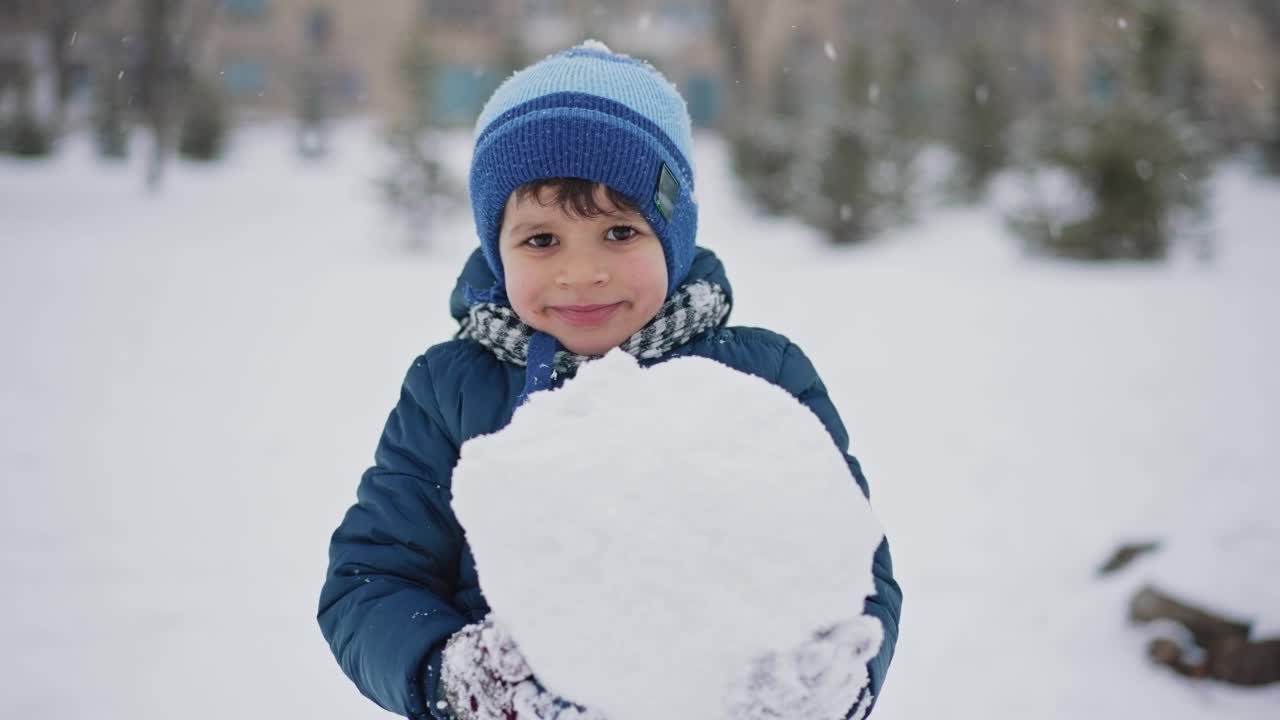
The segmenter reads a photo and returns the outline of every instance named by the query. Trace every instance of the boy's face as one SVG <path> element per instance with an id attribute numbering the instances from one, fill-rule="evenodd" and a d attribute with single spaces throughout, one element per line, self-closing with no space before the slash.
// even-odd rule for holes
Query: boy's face
<path id="1" fill-rule="evenodd" d="M 663 250 L 656 234 L 640 214 L 619 208 L 609 200 L 604 186 L 595 186 L 595 201 L 605 213 L 595 217 L 574 216 L 555 203 L 555 189 L 543 188 L 536 198 L 522 198 L 515 192 L 506 203 L 498 246 L 504 270 L 507 294 L 517 315 L 529 326 L 556 337 L 567 350 L 583 355 L 601 355 L 619 345 L 653 319 L 665 301 L 668 280 Z"/>

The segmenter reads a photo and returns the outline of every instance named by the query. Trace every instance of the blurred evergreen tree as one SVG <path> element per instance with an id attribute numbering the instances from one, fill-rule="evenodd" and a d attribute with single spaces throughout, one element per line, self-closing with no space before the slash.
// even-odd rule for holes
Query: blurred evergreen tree
<path id="1" fill-rule="evenodd" d="M 848 244 L 866 241 L 889 225 L 907 220 L 910 214 L 910 190 L 914 178 L 912 165 L 919 145 L 913 129 L 899 125 L 898 113 L 905 112 L 905 101 L 885 100 L 870 53 L 858 47 L 850 51 L 841 73 L 837 102 L 827 107 L 825 114 L 818 117 L 811 141 L 803 144 L 797 165 L 795 186 L 801 191 L 796 202 L 801 219 L 822 230 L 833 244 Z M 913 62 L 897 54 L 889 76 L 907 83 Z"/>
<path id="2" fill-rule="evenodd" d="M 458 193 L 439 159 L 442 144 L 436 139 L 432 125 L 432 104 L 438 63 L 430 47 L 421 38 L 414 36 L 406 43 L 399 59 L 397 76 L 403 110 L 384 132 L 384 140 L 391 154 L 391 166 L 378 182 L 384 201 L 405 223 L 405 248 L 412 251 L 421 250 L 426 244 L 426 236 L 433 218 L 457 204 Z"/>
<path id="3" fill-rule="evenodd" d="M 50 155 L 53 149 L 53 133 L 51 129 L 40 122 L 32 112 L 25 108 L 20 108 L 11 120 L 7 131 L 8 139 L 7 143 L 9 152 L 17 156 L 26 157 L 40 157 Z"/>
<path id="4" fill-rule="evenodd" d="M 127 104 L 129 88 L 120 78 L 121 70 L 114 63 L 104 63 L 95 74 L 93 89 L 93 125 L 95 141 L 99 154 L 106 158 L 119 159 L 127 156 L 129 147 L 129 133 L 130 127 Z"/>
<path id="5" fill-rule="evenodd" d="M 875 222 L 877 195 L 874 191 L 871 166 L 875 159 L 870 134 L 855 123 L 837 123 L 828 131 L 827 148 L 821 167 L 821 198 L 825 201 L 811 219 L 825 232 L 829 240 L 836 244 L 847 244 L 867 240 L 876 230 Z"/>
<path id="6" fill-rule="evenodd" d="M 1273 107 L 1270 133 L 1263 145 L 1263 154 L 1265 166 L 1271 174 L 1280 176 L 1280 73 L 1277 73 L 1272 86 L 1272 97 Z"/>
<path id="7" fill-rule="evenodd" d="M 138 0 L 135 6 L 142 50 L 137 64 L 137 99 L 141 116 L 152 133 L 152 145 L 146 172 L 147 187 L 154 191 L 159 189 L 162 182 L 165 158 L 172 146 L 176 94 L 179 88 L 177 63 L 175 53 L 175 17 L 180 14 L 180 0 Z"/>
<path id="8" fill-rule="evenodd" d="M 1137 5 L 1137 28 L 1139 43 L 1136 55 L 1135 69 L 1140 91 L 1151 97 L 1167 99 L 1176 94 L 1174 86 L 1179 74 L 1177 65 L 1181 58 L 1182 44 L 1181 32 L 1176 11 L 1166 0 L 1150 0 Z"/>
<path id="9" fill-rule="evenodd" d="M 298 123 L 296 135 L 297 152 L 304 158 L 312 159 L 324 157 L 328 151 L 328 125 L 331 113 L 331 77 L 327 67 L 321 64 L 303 66 L 299 72 L 297 80 L 297 113 Z"/>
<path id="10" fill-rule="evenodd" d="M 886 216 L 884 224 L 907 224 L 914 219 L 915 207 L 913 193 L 919 182 L 918 160 L 930 125 L 923 101 L 919 59 L 915 48 L 904 33 L 894 39 L 887 71 L 875 74 L 881 79 L 874 85 L 880 97 L 860 124 L 864 133 L 873 133 L 871 166 L 874 185 L 879 188 L 878 198 L 879 208 Z"/>
<path id="11" fill-rule="evenodd" d="M 749 117 L 736 118 L 729 126 L 729 144 L 731 163 L 736 175 L 743 183 L 750 198 L 769 214 L 779 215 L 794 211 L 795 194 L 791 174 L 797 155 L 797 142 L 805 124 L 804 105 L 794 84 L 779 68 L 775 79 L 773 96 L 760 113 L 750 113 Z"/>
<path id="12" fill-rule="evenodd" d="M 228 116 L 227 101 L 217 83 L 205 77 L 196 77 L 189 88 L 184 118 L 179 131 L 178 150 L 180 155 L 198 161 L 212 161 L 221 157 L 228 130 Z"/>
<path id="13" fill-rule="evenodd" d="M 869 52 L 862 48 L 849 48 L 835 81 L 833 97 L 804 100 L 785 76 L 779 76 L 771 112 L 747 121 L 736 119 L 730 139 L 732 165 L 752 200 L 768 213 L 791 215 L 820 230 L 834 244 L 863 242 L 887 226 L 910 216 L 910 195 L 919 140 L 910 129 L 899 132 L 892 115 L 903 108 L 885 97 Z M 892 76 L 906 77 L 901 55 Z"/>
<path id="14" fill-rule="evenodd" d="M 845 108 L 860 111 L 864 111 L 879 101 L 880 90 L 876 78 L 870 52 L 865 47 L 857 46 L 847 50 L 847 57 L 840 75 L 840 99 Z"/>
<path id="15" fill-rule="evenodd" d="M 18 64 L 11 79 L 13 89 L 16 91 L 16 100 L 8 117 L 0 116 L 0 150 L 24 157 L 38 157 L 50 154 L 53 148 L 53 129 L 43 124 L 32 109 L 32 80 L 30 70 L 24 65 Z M 0 91 L 5 88 L 0 83 Z"/>
<path id="16" fill-rule="evenodd" d="M 791 206 L 792 196 L 789 173 L 795 154 L 795 137 L 785 124 L 774 118 L 762 118 L 753 122 L 739 123 L 728 139 L 731 162 L 735 174 L 743 184 L 750 198 L 768 214 L 785 214 Z"/>
<path id="17" fill-rule="evenodd" d="M 1204 97 L 1208 80 L 1201 51 L 1196 37 L 1185 31 L 1179 10 L 1168 0 L 1146 0 L 1136 5 L 1138 44 L 1135 54 L 1134 67 L 1137 94 L 1162 101 L 1172 111 L 1179 111 L 1191 122 L 1205 124 L 1210 120 Z"/>
<path id="18" fill-rule="evenodd" d="M 1204 184 L 1212 167 L 1208 144 L 1182 114 L 1168 111 L 1167 106 L 1150 98 L 1140 98 L 1104 108 L 1095 108 L 1074 114 L 1064 112 L 1044 129 L 1040 160 L 1053 170 L 1065 173 L 1083 193 L 1084 211 L 1070 212 L 1034 206 L 1013 223 L 1031 250 L 1057 256 L 1088 260 L 1138 259 L 1155 260 L 1166 257 L 1180 222 L 1200 221 L 1206 209 Z"/>
<path id="19" fill-rule="evenodd" d="M 919 57 L 908 36 L 899 33 L 894 39 L 889 69 L 880 89 L 886 100 L 889 119 L 895 135 L 905 145 L 910 141 L 919 140 L 927 131 L 927 117 L 923 110 Z"/>
<path id="20" fill-rule="evenodd" d="M 807 149 L 817 159 L 819 178 L 815 192 L 810 194 L 801 205 L 802 214 L 809 223 L 823 230 L 830 241 L 836 244 L 849 244 L 866 240 L 876 232 L 884 193 L 876 187 L 877 163 L 885 160 L 888 117 L 881 107 L 880 88 L 876 80 L 870 53 L 859 46 L 849 51 L 840 76 L 838 100 L 818 137 L 821 141 Z"/>
<path id="21" fill-rule="evenodd" d="M 332 11 L 329 7 L 315 6 L 306 15 L 305 34 L 305 52 L 296 69 L 294 78 L 297 107 L 296 147 L 301 157 L 310 159 L 319 158 L 327 154 L 329 141 L 329 124 L 338 75 L 330 58 L 334 34 L 334 21 Z"/>
<path id="22" fill-rule="evenodd" d="M 993 176 L 1007 165 L 1009 157 L 1005 135 L 1012 121 L 1012 114 L 1004 91 L 995 73 L 990 57 L 981 46 L 973 46 L 964 56 L 961 62 L 961 79 L 957 93 L 954 120 L 950 144 L 957 157 L 955 174 L 948 184 L 952 195 L 966 203 L 974 203 L 982 199 Z"/>
<path id="23" fill-rule="evenodd" d="M 1090 260 L 1134 259 L 1155 260 L 1164 258 L 1183 229 L 1202 222 L 1207 212 L 1205 185 L 1214 157 L 1213 146 L 1195 123 L 1197 108 L 1184 103 L 1200 94 L 1195 68 L 1198 56 L 1190 39 L 1183 35 L 1176 8 L 1164 0 L 1134 3 L 1124 2 L 1137 19 L 1137 43 L 1127 75 L 1135 81 L 1112 101 L 1075 109 L 1049 108 L 1041 121 L 1038 163 L 1068 180 L 1080 195 L 1076 208 L 1052 208 L 1034 201 L 1012 222 L 1031 250 L 1057 256 Z M 1207 239 L 1201 238 L 1200 255 L 1209 256 Z"/>
<path id="24" fill-rule="evenodd" d="M 1178 94 L 1174 101 L 1194 123 L 1207 126 L 1211 118 L 1207 104 L 1206 93 L 1209 80 L 1202 53 L 1198 45 L 1188 41 L 1183 48 L 1182 76 L 1177 89 Z"/>

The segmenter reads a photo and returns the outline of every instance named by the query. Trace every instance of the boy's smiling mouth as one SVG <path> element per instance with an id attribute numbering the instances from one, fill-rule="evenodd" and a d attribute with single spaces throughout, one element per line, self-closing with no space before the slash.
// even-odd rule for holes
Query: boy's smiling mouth
<path id="1" fill-rule="evenodd" d="M 547 306 L 547 310 L 555 316 L 574 326 L 590 326 L 602 324 L 610 319 L 624 305 L 623 301 L 611 304 Z"/>

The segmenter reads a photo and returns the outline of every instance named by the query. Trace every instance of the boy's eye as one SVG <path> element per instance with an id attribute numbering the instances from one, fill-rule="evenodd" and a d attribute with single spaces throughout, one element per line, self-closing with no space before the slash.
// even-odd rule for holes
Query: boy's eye
<path id="1" fill-rule="evenodd" d="M 638 232 L 634 227 L 622 225 L 610 228 L 606 236 L 608 240 L 619 241 L 625 241 L 634 237 Z"/>
<path id="2" fill-rule="evenodd" d="M 530 237 L 526 239 L 525 244 L 535 248 L 541 249 L 550 247 L 555 241 L 554 235 L 548 234 L 538 234 Z"/>

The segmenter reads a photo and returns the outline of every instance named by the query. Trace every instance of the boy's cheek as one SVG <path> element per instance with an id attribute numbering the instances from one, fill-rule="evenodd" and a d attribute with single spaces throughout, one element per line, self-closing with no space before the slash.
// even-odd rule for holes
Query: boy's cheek
<path id="1" fill-rule="evenodd" d="M 513 309 L 521 320 L 537 329 L 539 323 L 538 314 L 541 310 L 541 295 L 538 285 L 530 278 L 517 274 L 508 274 L 506 283 L 507 295 Z"/>
<path id="2" fill-rule="evenodd" d="M 518 255 L 503 253 L 504 283 L 507 295 L 514 305 L 517 299 L 526 299 L 533 295 L 537 285 L 536 273 L 531 272 Z"/>
<path id="3" fill-rule="evenodd" d="M 651 303 L 655 300 L 655 295 L 659 304 L 665 299 L 668 281 L 664 256 L 659 245 L 655 250 L 647 250 L 645 254 L 626 264 L 621 270 L 625 275 L 625 283 L 635 291 L 638 296 Z"/>

